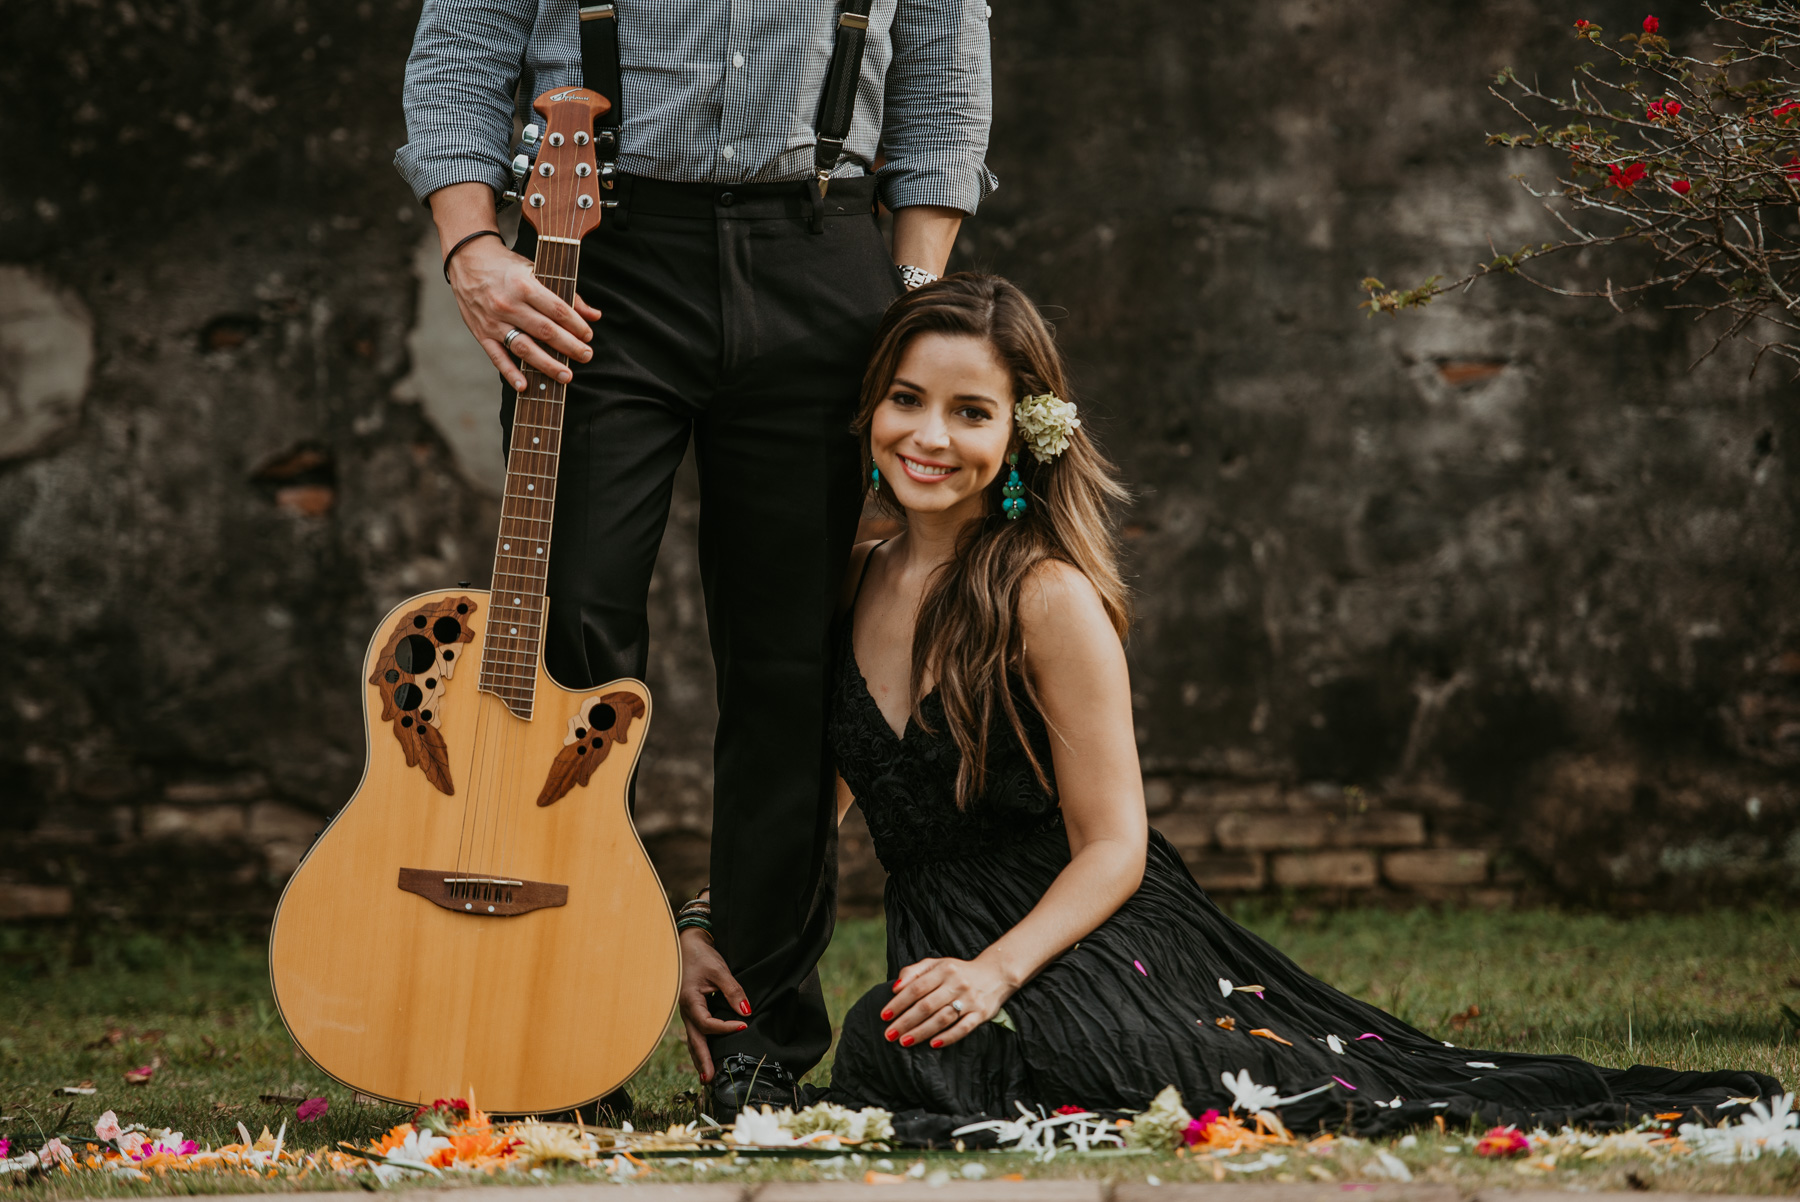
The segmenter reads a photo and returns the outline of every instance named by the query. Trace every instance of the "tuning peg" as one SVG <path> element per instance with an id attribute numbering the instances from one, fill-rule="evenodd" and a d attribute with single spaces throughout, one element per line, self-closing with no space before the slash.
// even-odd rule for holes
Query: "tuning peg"
<path id="1" fill-rule="evenodd" d="M 521 139 L 525 146 L 535 150 L 541 136 L 541 131 L 535 123 L 530 123 L 525 125 L 522 132 Z"/>

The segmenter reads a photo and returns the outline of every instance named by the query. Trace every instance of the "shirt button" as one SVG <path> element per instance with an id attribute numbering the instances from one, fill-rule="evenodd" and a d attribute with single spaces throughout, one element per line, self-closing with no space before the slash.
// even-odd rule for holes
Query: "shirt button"
<path id="1" fill-rule="evenodd" d="M 724 145 L 720 152 L 723 157 L 729 160 L 734 157 L 735 153 L 734 147 L 730 145 Z"/>
<path id="2" fill-rule="evenodd" d="M 722 193 L 718 197 L 717 202 L 720 206 L 729 207 L 733 205 L 735 201 L 735 195 L 731 192 L 727 191 Z"/>
<path id="3" fill-rule="evenodd" d="M 742 53 L 734 53 L 732 63 L 735 68 L 743 68 L 745 60 Z"/>

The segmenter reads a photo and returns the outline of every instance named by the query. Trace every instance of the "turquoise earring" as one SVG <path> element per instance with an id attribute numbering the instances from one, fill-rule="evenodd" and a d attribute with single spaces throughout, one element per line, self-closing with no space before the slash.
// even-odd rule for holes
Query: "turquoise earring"
<path id="1" fill-rule="evenodd" d="M 1008 455 L 1008 462 L 1012 469 L 1009 478 L 1002 489 L 1003 497 L 1002 507 L 1008 520 L 1017 520 L 1028 507 L 1027 502 L 1023 495 L 1024 489 L 1017 468 L 1018 456 L 1015 452 Z"/>
<path id="2" fill-rule="evenodd" d="M 880 489 L 880 474 L 878 466 L 872 466 L 871 473 L 872 489 L 878 492 Z"/>

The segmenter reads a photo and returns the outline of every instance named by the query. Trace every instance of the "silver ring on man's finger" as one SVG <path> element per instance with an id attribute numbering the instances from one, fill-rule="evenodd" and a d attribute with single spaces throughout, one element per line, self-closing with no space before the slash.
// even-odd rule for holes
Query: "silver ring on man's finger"
<path id="1" fill-rule="evenodd" d="M 959 999 L 955 999 L 949 1004 L 959 1015 L 963 1013 L 965 1009 L 964 1003 Z"/>
<path id="2" fill-rule="evenodd" d="M 503 347 L 508 353 L 512 353 L 512 342 L 524 333 L 521 329 L 514 327 L 503 337 Z"/>

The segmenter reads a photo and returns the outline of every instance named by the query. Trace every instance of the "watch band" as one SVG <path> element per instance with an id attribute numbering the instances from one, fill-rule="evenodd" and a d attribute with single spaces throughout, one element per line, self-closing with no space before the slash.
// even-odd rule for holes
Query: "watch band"
<path id="1" fill-rule="evenodd" d="M 908 265 L 899 265 L 898 269 L 902 277 L 903 283 L 909 291 L 938 280 L 939 276 L 920 267 Z"/>

